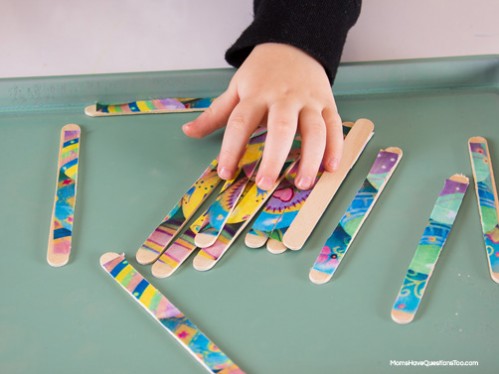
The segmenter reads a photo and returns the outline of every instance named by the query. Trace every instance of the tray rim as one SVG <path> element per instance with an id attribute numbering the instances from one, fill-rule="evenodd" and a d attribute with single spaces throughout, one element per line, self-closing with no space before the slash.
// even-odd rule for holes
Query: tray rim
<path id="1" fill-rule="evenodd" d="M 4 78 L 0 79 L 0 113 L 6 113 L 24 111 L 73 110 L 81 109 L 98 101 L 112 103 L 164 97 L 184 97 L 217 96 L 223 92 L 235 71 L 232 67 L 213 69 L 162 71 L 80 75 Z M 347 62 L 340 64 L 335 85 L 332 87 L 336 98 L 346 97 L 387 94 L 413 94 L 419 92 L 434 92 L 464 89 L 477 89 L 499 92 L 499 54 L 495 55 L 483 55 L 361 62 Z M 182 87 L 173 90 L 167 87 Z"/>

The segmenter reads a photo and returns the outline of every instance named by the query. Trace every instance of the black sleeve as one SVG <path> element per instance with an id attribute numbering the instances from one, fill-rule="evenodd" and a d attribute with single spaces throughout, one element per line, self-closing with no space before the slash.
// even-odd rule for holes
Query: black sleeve
<path id="1" fill-rule="evenodd" d="M 331 83 L 333 83 L 340 60 L 341 55 L 348 31 L 355 23 L 360 13 L 361 0 L 254 0 L 254 20 L 234 44 L 226 53 L 225 57 L 228 63 L 236 67 L 240 66 L 256 45 L 268 42 L 282 43 L 292 45 L 306 52 L 320 62 L 324 67 Z"/>

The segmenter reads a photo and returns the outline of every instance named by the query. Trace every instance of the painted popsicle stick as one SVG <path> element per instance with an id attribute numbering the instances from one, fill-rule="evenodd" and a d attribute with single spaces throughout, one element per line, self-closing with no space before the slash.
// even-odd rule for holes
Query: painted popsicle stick
<path id="1" fill-rule="evenodd" d="M 202 365 L 209 373 L 228 374 L 240 374 L 244 372 L 224 353 L 191 321 L 157 289 L 151 284 L 125 259 L 124 255 L 109 252 L 101 256 L 100 263 L 104 270 L 142 307 Z"/>
<path id="2" fill-rule="evenodd" d="M 183 228 L 185 224 L 193 215 L 202 204 L 210 195 L 221 181 L 217 173 L 218 160 L 214 159 L 208 167 L 180 199 L 165 217 L 160 224 L 149 236 L 138 250 L 136 254 L 137 261 L 141 264 L 149 264 L 157 260 L 166 247 L 172 240 L 177 233 Z"/>
<path id="3" fill-rule="evenodd" d="M 246 185 L 254 173 L 261 158 L 266 137 L 266 131 L 250 139 L 245 152 L 239 164 L 240 172 L 232 182 L 232 185 L 212 203 L 207 212 L 208 224 L 201 228 L 195 238 L 195 242 L 198 247 L 203 248 L 211 246 L 216 240 L 219 235 L 221 230 L 237 203 Z"/>
<path id="4" fill-rule="evenodd" d="M 202 111 L 210 106 L 214 99 L 211 96 L 206 98 L 165 98 L 146 100 L 139 100 L 127 103 L 107 104 L 98 103 L 85 107 L 85 114 L 92 117 L 103 116 L 131 115 L 144 114 L 173 113 Z"/>
<path id="5" fill-rule="evenodd" d="M 401 149 L 396 147 L 390 147 L 379 152 L 375 161 L 361 187 L 335 229 L 324 245 L 309 274 L 309 278 L 313 283 L 320 284 L 326 283 L 331 279 L 342 260 L 371 211 L 392 175 L 399 163 L 403 154 Z"/>
<path id="6" fill-rule="evenodd" d="M 246 245 L 251 248 L 258 248 L 265 245 L 269 236 L 280 219 L 282 212 L 282 206 L 292 198 L 294 180 L 298 169 L 298 164 L 295 164 L 291 170 L 287 173 L 269 199 L 253 224 L 250 230 L 246 235 L 245 240 Z"/>
<path id="7" fill-rule="evenodd" d="M 352 128 L 345 139 L 343 154 L 338 168 L 334 173 L 324 172 L 289 228 L 283 238 L 283 242 L 286 247 L 295 250 L 301 249 L 313 230 L 319 220 L 350 170 L 356 162 L 358 158 L 373 135 L 374 128 L 374 124 L 370 121 L 366 119 L 358 119 Z"/>
<path id="8" fill-rule="evenodd" d="M 247 185 L 244 194 L 229 217 L 220 235 L 212 246 L 200 250 L 193 261 L 193 265 L 196 270 L 203 271 L 211 270 L 216 264 L 229 248 L 257 212 L 269 197 L 278 185 L 280 181 L 279 179 L 269 191 L 260 190 L 254 182 L 250 181 Z M 288 170 L 296 161 L 288 159 L 284 166 L 284 170 Z"/>
<path id="9" fill-rule="evenodd" d="M 291 189 L 291 195 L 290 199 L 282 208 L 281 214 L 278 221 L 269 235 L 269 238 L 266 245 L 268 251 L 273 254 L 280 254 L 286 251 L 287 249 L 283 242 L 283 238 L 285 234 L 298 214 L 301 208 L 304 204 L 313 189 L 313 187 L 307 190 L 300 190 L 294 186 L 294 179 Z M 314 186 L 322 175 L 323 171 L 322 167 L 321 167 L 314 182 Z"/>
<path id="10" fill-rule="evenodd" d="M 205 211 L 202 215 L 197 218 L 186 231 L 179 236 L 170 246 L 167 250 L 163 252 L 156 262 L 152 265 L 152 275 L 158 278 L 164 278 L 172 275 L 198 247 L 195 242 L 195 238 L 198 232 L 209 224 L 208 211 Z"/>
<path id="11" fill-rule="evenodd" d="M 192 253 L 198 247 L 195 242 L 195 237 L 200 231 L 208 226 L 209 222 L 209 215 L 210 208 L 194 221 L 189 228 L 174 241 L 167 250 L 163 252 L 153 265 L 151 270 L 153 275 L 158 278 L 163 278 L 171 276 Z M 235 185 L 236 178 L 226 182 L 219 193 L 218 201 L 234 199 L 234 191 L 231 187 Z M 245 172 L 240 172 L 240 175 L 246 175 L 246 173 L 253 173 L 254 164 L 251 163 L 249 157 L 243 158 L 241 164 L 246 168 Z M 262 129 L 259 129 L 251 136 L 257 140 L 252 143 L 255 144 L 262 140 L 261 136 L 266 131 Z"/>
<path id="12" fill-rule="evenodd" d="M 245 238 L 245 245 L 251 248 L 259 248 L 263 246 L 267 243 L 267 249 L 274 254 L 283 253 L 287 248 L 282 242 L 282 238 L 299 210 L 308 196 L 311 190 L 303 191 L 298 189 L 294 184 L 298 168 L 298 163 L 286 175 L 268 201 L 262 211 L 258 216 Z M 353 126 L 353 122 L 343 122 L 343 133 L 345 137 Z M 323 174 L 321 169 L 317 176 L 318 178 Z"/>
<path id="13" fill-rule="evenodd" d="M 72 245 L 73 226 L 77 192 L 77 187 L 80 143 L 81 139 L 81 130 L 79 126 L 75 124 L 68 124 L 62 128 L 60 136 L 60 144 L 58 160 L 58 170 L 55 196 L 50 228 L 47 256 L 47 262 L 54 267 L 59 267 L 65 265 L 69 261 Z"/>
<path id="14" fill-rule="evenodd" d="M 201 227 L 204 227 L 208 222 L 206 212 L 198 218 L 184 233 L 182 233 L 158 259 L 153 265 L 151 269 L 153 276 L 159 278 L 163 278 L 171 276 L 193 252 L 197 247 L 195 243 L 195 237 Z"/>
<path id="15" fill-rule="evenodd" d="M 444 245 L 451 230 L 469 183 L 468 179 L 465 175 L 455 174 L 445 181 L 445 184 L 436 201 L 427 225 L 416 249 L 414 256 L 411 261 L 399 292 L 392 309 L 391 316 L 394 321 L 400 324 L 406 324 L 411 322 L 414 318 L 420 304 L 428 283 Z"/>
<path id="16" fill-rule="evenodd" d="M 471 137 L 468 143 L 477 199 L 486 251 L 490 274 L 492 279 L 499 284 L 499 224 L 498 220 L 499 212 L 499 202 L 488 144 L 486 139 L 482 137 Z"/>

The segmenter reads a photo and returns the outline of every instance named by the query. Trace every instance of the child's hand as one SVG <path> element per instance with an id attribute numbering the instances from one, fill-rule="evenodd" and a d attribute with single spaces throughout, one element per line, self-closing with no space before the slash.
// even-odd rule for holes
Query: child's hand
<path id="1" fill-rule="evenodd" d="M 226 125 L 224 137 L 220 153 L 218 172 L 222 179 L 231 179 L 237 169 L 237 165 L 252 132 L 262 123 L 267 123 L 268 133 L 262 160 L 255 180 L 261 189 L 269 190 L 276 180 L 290 150 L 295 133 L 299 131 L 302 137 L 302 153 L 296 184 L 297 188 L 306 189 L 311 187 L 322 161 L 327 171 L 335 171 L 341 157 L 343 144 L 342 123 L 338 113 L 328 78 L 322 65 L 312 57 L 297 48 L 284 44 L 266 43 L 255 47 L 232 79 L 227 90 L 213 102 L 211 106 L 195 120 L 182 126 L 186 136 L 201 138 Z"/>

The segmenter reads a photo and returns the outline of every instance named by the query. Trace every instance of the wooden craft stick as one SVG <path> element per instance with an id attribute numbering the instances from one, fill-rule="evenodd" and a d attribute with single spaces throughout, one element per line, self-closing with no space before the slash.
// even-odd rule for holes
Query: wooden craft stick
<path id="1" fill-rule="evenodd" d="M 451 230 L 469 183 L 468 179 L 465 175 L 455 174 L 445 181 L 445 184 L 437 199 L 433 209 L 431 213 L 429 221 L 419 242 L 414 255 L 410 263 L 404 280 L 394 304 L 391 312 L 391 316 L 394 321 L 400 324 L 405 324 L 409 323 L 413 320 L 418 309 L 430 278 L 433 273 L 436 264 L 444 245 Z"/>
<path id="2" fill-rule="evenodd" d="M 262 132 L 261 134 L 250 139 L 245 152 L 239 163 L 239 170 L 241 170 L 238 174 L 231 182 L 231 186 L 225 191 L 212 203 L 207 212 L 208 223 L 203 227 L 201 227 L 195 238 L 196 245 L 201 248 L 205 248 L 214 244 L 230 214 L 236 205 L 247 183 L 253 175 L 262 156 L 266 136 L 266 132 Z"/>
<path id="3" fill-rule="evenodd" d="M 498 220 L 499 214 L 499 202 L 490 153 L 486 138 L 480 137 L 471 137 L 468 143 L 470 157 L 475 185 L 475 189 L 484 239 L 491 278 L 497 283 L 499 283 L 499 224 Z"/>
<path id="4" fill-rule="evenodd" d="M 310 193 L 312 189 L 306 190 L 300 190 L 295 185 L 295 178 L 299 168 L 297 163 L 285 176 L 268 201 L 262 211 L 258 216 L 245 238 L 245 244 L 251 248 L 259 248 L 263 246 L 267 243 L 267 250 L 274 254 L 283 253 L 287 248 L 282 242 L 282 238 Z M 345 137 L 353 126 L 353 122 L 343 122 L 343 133 Z M 319 178 L 322 174 L 322 168 L 316 177 Z"/>
<path id="5" fill-rule="evenodd" d="M 396 147 L 390 147 L 379 152 L 375 161 L 361 187 L 335 229 L 324 245 L 309 274 L 309 278 L 313 283 L 320 284 L 326 283 L 331 279 L 342 260 L 371 211 L 392 175 L 399 163 L 403 154 L 401 149 Z"/>
<path id="6" fill-rule="evenodd" d="M 269 252 L 273 254 L 279 254 L 284 253 L 287 249 L 283 242 L 283 238 L 285 234 L 298 214 L 301 208 L 302 208 L 314 187 L 307 190 L 299 190 L 294 184 L 294 177 L 290 189 L 290 191 L 292 196 L 288 202 L 288 203 L 283 206 L 278 220 L 269 235 L 266 247 Z M 322 166 L 317 175 L 313 185 L 314 186 L 322 175 L 323 171 Z M 294 176 L 296 179 L 296 174 Z"/>
<path id="7" fill-rule="evenodd" d="M 94 105 L 87 106 L 85 109 L 85 114 L 92 117 L 126 115 L 149 114 L 169 113 L 188 112 L 202 111 L 210 106 L 214 99 L 215 98 L 210 97 L 206 98 L 166 98 L 146 100 L 140 100 L 126 103 L 108 104 L 97 103 Z"/>
<path id="8" fill-rule="evenodd" d="M 203 271 L 209 270 L 215 266 L 257 212 L 269 197 L 278 185 L 280 181 L 279 179 L 270 190 L 265 191 L 259 189 L 254 181 L 250 181 L 247 185 L 242 197 L 229 217 L 220 235 L 212 246 L 200 250 L 193 261 L 193 265 L 196 270 Z M 292 167 L 296 159 L 291 153 L 287 161 L 284 166 L 284 171 Z"/>
<path id="9" fill-rule="evenodd" d="M 217 173 L 218 160 L 214 159 L 201 175 L 180 199 L 165 217 L 160 224 L 149 236 L 138 250 L 136 254 L 137 261 L 141 264 L 149 264 L 157 260 L 166 247 L 180 230 L 184 227 L 185 223 L 190 219 L 206 199 L 210 196 L 221 180 Z"/>
<path id="10" fill-rule="evenodd" d="M 47 262 L 54 267 L 59 267 L 68 263 L 71 251 L 75 208 L 76 202 L 79 158 L 79 154 L 81 135 L 81 130 L 79 126 L 75 124 L 68 124 L 62 128 L 60 136 L 60 144 L 58 160 L 58 170 L 53 210 L 51 220 L 50 231 L 48 243 Z"/>
<path id="11" fill-rule="evenodd" d="M 307 199 L 307 200 L 290 226 L 283 238 L 284 245 L 293 250 L 297 250 L 301 249 L 332 199 L 350 170 L 354 165 L 373 134 L 374 128 L 374 124 L 370 121 L 366 119 L 357 120 L 344 141 L 344 148 L 343 153 L 339 167 L 334 173 L 324 172 Z"/>
<path id="12" fill-rule="evenodd" d="M 109 252 L 101 256 L 100 263 L 103 269 L 144 309 L 172 336 L 188 351 L 191 356 L 195 359 L 210 373 L 227 374 L 245 374 L 242 370 L 224 353 L 190 320 L 169 300 L 157 289 L 151 284 L 125 259 L 124 255 Z"/>
<path id="13" fill-rule="evenodd" d="M 258 248 L 265 245 L 269 236 L 280 219 L 282 214 L 283 208 L 292 199 L 294 190 L 293 185 L 298 169 L 298 164 L 295 164 L 283 178 L 276 189 L 267 202 L 250 229 L 245 238 L 245 244 L 251 248 Z"/>
<path id="14" fill-rule="evenodd" d="M 195 237 L 199 230 L 209 222 L 205 211 L 184 233 L 182 233 L 158 259 L 153 265 L 151 269 L 153 276 L 159 278 L 163 278 L 171 276 L 193 252 L 198 247 L 195 243 Z"/>
<path id="15" fill-rule="evenodd" d="M 198 247 L 195 242 L 195 238 L 198 233 L 209 225 L 209 214 L 213 214 L 213 210 L 211 206 L 193 222 L 190 227 L 175 240 L 166 251 L 165 250 L 152 266 L 152 274 L 158 278 L 163 278 L 171 276 L 194 251 Z M 235 179 L 226 182 L 219 193 L 218 201 L 228 201 L 235 200 L 235 193 L 231 189 L 235 182 Z M 249 157 L 246 157 L 246 161 L 241 162 L 247 169 L 243 175 L 253 174 L 253 164 L 249 161 Z M 259 129 L 251 136 L 257 140 L 253 142 L 253 146 L 257 144 L 258 138 L 262 141 L 261 136 L 265 130 Z M 255 150 L 253 149 L 248 155 Z M 226 202 L 223 206 L 227 206 Z M 219 197 L 224 195 L 224 197 Z"/>

